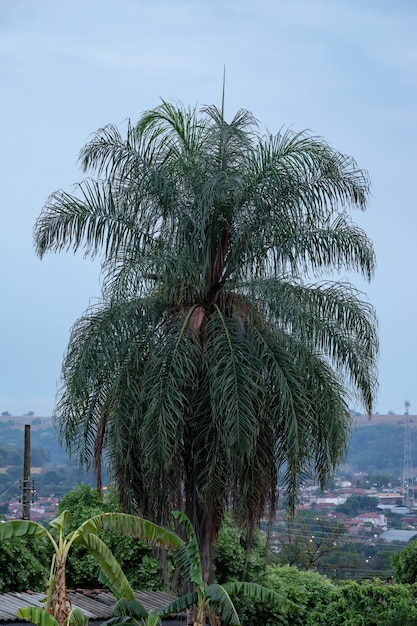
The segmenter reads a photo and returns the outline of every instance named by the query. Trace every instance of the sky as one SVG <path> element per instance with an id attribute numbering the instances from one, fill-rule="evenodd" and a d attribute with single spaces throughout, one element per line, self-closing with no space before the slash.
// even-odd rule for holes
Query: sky
<path id="1" fill-rule="evenodd" d="M 354 280 L 377 310 L 380 337 L 379 392 L 375 411 L 403 413 L 406 400 L 410 402 L 410 413 L 417 414 L 417 296 L 416 273 L 417 193 L 417 2 L 411 0 L 105 0 L 0 0 L 0 144 L 0 410 L 19 416 L 31 411 L 43 417 L 53 414 L 63 358 L 72 324 L 100 295 L 100 264 L 71 253 L 49 254 L 40 262 L 33 248 L 33 226 L 49 195 L 59 188 L 70 192 L 72 185 L 83 178 L 76 157 L 93 132 L 111 122 L 124 130 L 128 119 L 135 123 L 143 111 L 159 105 L 161 98 L 190 105 L 221 104 L 223 71 L 226 67 L 226 119 L 242 107 L 251 111 L 264 129 L 274 133 L 287 126 L 296 131 L 308 130 L 326 139 L 332 147 L 354 157 L 370 174 L 372 195 L 366 213 L 354 212 L 353 218 L 373 240 L 377 258 L 377 273 L 371 285 Z"/>

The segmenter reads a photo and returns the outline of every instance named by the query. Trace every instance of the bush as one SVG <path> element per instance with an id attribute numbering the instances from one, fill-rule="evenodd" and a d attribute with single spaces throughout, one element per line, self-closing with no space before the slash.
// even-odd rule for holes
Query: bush
<path id="1" fill-rule="evenodd" d="M 417 626 L 417 615 L 416 598 L 412 587 L 405 585 L 383 585 L 380 581 L 376 580 L 371 582 L 364 582 L 360 584 L 355 582 L 345 582 L 339 587 L 333 589 L 327 598 L 322 599 L 308 617 L 305 626 Z"/>
<path id="2" fill-rule="evenodd" d="M 412 584 L 417 581 L 417 541 L 412 541 L 404 548 L 399 552 L 392 556 L 391 562 L 396 583 L 405 583 Z"/>
<path id="3" fill-rule="evenodd" d="M 317 604 L 325 601 L 335 587 L 328 578 L 312 571 L 302 571 L 293 566 L 287 565 L 283 566 L 270 566 L 266 568 L 263 584 L 269 588 L 281 594 L 301 607 L 299 612 L 291 616 L 285 616 L 263 604 L 255 603 L 255 604 L 240 600 L 233 600 L 238 608 L 239 614 L 243 616 L 242 622 L 247 626 L 279 626 L 305 626 L 309 614 Z"/>
<path id="4" fill-rule="evenodd" d="M 248 546 L 245 532 L 237 527 L 230 516 L 226 515 L 223 521 L 216 545 L 214 562 L 215 578 L 217 582 L 222 583 L 235 580 L 243 581 L 256 582 L 262 584 L 262 580 L 266 564 L 266 542 L 265 535 L 258 530 L 254 531 L 250 547 Z"/>

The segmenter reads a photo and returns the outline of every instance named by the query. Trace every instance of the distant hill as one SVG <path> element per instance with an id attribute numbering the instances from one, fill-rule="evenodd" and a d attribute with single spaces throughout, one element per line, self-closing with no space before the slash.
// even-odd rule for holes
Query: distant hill
<path id="1" fill-rule="evenodd" d="M 52 417 L 22 416 L 8 416 L 0 415 L 0 466 L 11 465 L 19 465 L 19 461 L 18 456 L 23 456 L 24 438 L 24 431 L 26 423 L 31 426 L 30 432 L 32 464 L 37 466 L 39 465 L 38 458 L 45 463 L 64 464 L 69 463 L 65 452 L 58 443 L 57 433 L 53 424 Z"/>
<path id="2" fill-rule="evenodd" d="M 353 424 L 348 454 L 344 465 L 350 469 L 366 473 L 370 470 L 380 472 L 387 472 L 398 475 L 402 474 L 404 447 L 404 431 L 405 415 L 383 414 L 376 414 L 370 419 L 365 415 L 353 415 Z M 64 464 L 68 462 L 65 452 L 59 445 L 52 417 L 24 416 L 6 416 L 0 415 L 0 466 L 6 464 L 1 457 L 1 447 L 23 450 L 23 433 L 25 424 L 31 424 L 31 446 L 33 451 L 47 449 L 50 463 Z M 413 465 L 417 468 L 417 415 L 409 415 Z"/>
<path id="3" fill-rule="evenodd" d="M 367 415 L 354 415 L 353 418 L 354 424 L 359 427 L 368 427 L 383 424 L 395 426 L 404 425 L 405 419 L 406 418 L 405 414 L 379 414 L 379 413 L 371 416 L 369 419 Z M 411 415 L 410 413 L 409 417 L 410 427 L 413 428 L 417 428 L 417 415 Z"/>
<path id="4" fill-rule="evenodd" d="M 366 416 L 355 416 L 348 453 L 346 460 L 346 465 L 351 468 L 365 473 L 386 472 L 400 476 L 403 470 L 404 450 L 404 437 L 405 415 L 390 415 L 375 415 L 370 419 Z M 417 415 L 409 415 L 410 433 L 413 465 L 417 468 Z"/>
<path id="5" fill-rule="evenodd" d="M 21 416 L 0 416 L 0 497 L 4 498 L 0 505 L 7 508 L 7 501 L 16 499 L 20 497 L 19 485 L 22 478 L 24 449 L 24 429 L 26 424 L 30 424 L 30 438 L 31 476 L 34 481 L 37 497 L 60 497 L 78 484 L 84 483 L 94 485 L 95 479 L 92 471 L 82 470 L 76 467 L 68 458 L 64 449 L 58 444 L 58 437 L 51 417 Z M 105 485 L 108 480 L 107 473 L 103 471 L 103 479 Z"/>

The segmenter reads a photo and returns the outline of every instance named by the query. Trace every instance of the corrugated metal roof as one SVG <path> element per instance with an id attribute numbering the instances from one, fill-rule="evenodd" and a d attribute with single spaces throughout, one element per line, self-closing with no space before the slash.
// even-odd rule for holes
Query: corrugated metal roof
<path id="1" fill-rule="evenodd" d="M 417 538 L 417 531 L 393 529 L 384 532 L 380 534 L 378 538 L 389 542 L 397 541 L 402 542 L 408 542 L 413 540 Z"/>
<path id="2" fill-rule="evenodd" d="M 73 608 L 81 608 L 90 620 L 105 620 L 111 617 L 113 609 L 116 603 L 116 599 L 112 594 L 105 590 L 78 590 L 68 592 L 68 596 Z M 0 594 L 0 622 L 14 622 L 19 621 L 17 617 L 17 610 L 22 607 L 30 606 L 43 607 L 44 593 L 22 592 L 13 592 L 5 594 Z M 147 610 L 159 611 L 172 601 L 175 597 L 171 594 L 166 592 L 152 591 L 139 591 L 134 594 Z"/>

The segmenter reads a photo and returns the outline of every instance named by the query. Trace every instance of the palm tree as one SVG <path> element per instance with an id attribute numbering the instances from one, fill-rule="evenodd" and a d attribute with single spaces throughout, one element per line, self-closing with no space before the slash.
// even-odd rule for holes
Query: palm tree
<path id="1" fill-rule="evenodd" d="M 217 107 L 205 107 L 201 112 L 163 102 L 159 107 L 143 114 L 136 126 L 128 126 L 126 139 L 111 125 L 98 131 L 80 153 L 81 166 L 97 178 L 85 178 L 73 195 L 61 190 L 51 196 L 34 226 L 36 253 L 83 249 L 86 256 L 102 254 L 103 290 L 101 303 L 90 307 L 73 327 L 62 371 L 62 386 L 56 406 L 57 426 L 69 452 L 84 465 L 93 464 L 99 478 L 103 450 L 119 487 L 123 505 L 163 524 L 170 508 L 184 509 L 194 526 L 201 551 L 205 581 L 211 576 L 212 549 L 225 507 L 231 504 L 240 521 L 250 528 L 266 508 L 275 509 L 279 479 L 291 510 L 305 475 L 313 475 L 322 486 L 345 453 L 350 424 L 348 406 L 354 396 L 371 413 L 376 390 L 376 362 L 378 346 L 374 310 L 353 285 L 341 276 L 347 271 L 359 272 L 368 281 L 373 275 L 375 259 L 371 241 L 349 216 L 349 208 L 365 209 L 369 190 L 368 176 L 352 159 L 332 149 L 324 140 L 305 133 L 262 134 L 252 115 L 240 110 L 229 124 Z"/>

